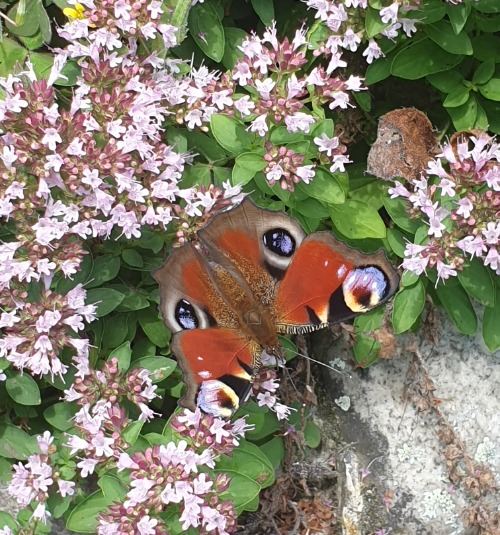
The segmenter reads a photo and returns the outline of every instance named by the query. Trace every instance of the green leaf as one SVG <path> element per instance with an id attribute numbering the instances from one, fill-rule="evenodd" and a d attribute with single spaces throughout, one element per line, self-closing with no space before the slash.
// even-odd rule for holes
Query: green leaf
<path id="1" fill-rule="evenodd" d="M 125 441 L 130 447 L 134 446 L 140 435 L 140 433 L 144 425 L 144 421 L 139 420 L 129 423 L 123 432 L 122 436 Z"/>
<path id="2" fill-rule="evenodd" d="M 500 285 L 497 284 L 495 304 L 493 307 L 485 307 L 483 316 L 482 327 L 482 334 L 486 347 L 492 352 L 497 351 L 500 347 L 500 331 L 499 327 L 500 309 Z"/>
<path id="3" fill-rule="evenodd" d="M 43 413 L 45 420 L 55 428 L 61 431 L 66 431 L 75 425 L 73 418 L 80 407 L 73 403 L 65 402 L 61 402 L 49 406 Z"/>
<path id="4" fill-rule="evenodd" d="M 269 411 L 264 413 L 251 413 L 248 415 L 247 422 L 250 425 L 254 425 L 254 429 L 247 432 L 246 436 L 249 440 L 256 441 L 260 440 L 273 434 L 281 428 L 281 423 L 279 422 L 274 414 Z M 248 404 L 246 408 L 248 411 Z"/>
<path id="5" fill-rule="evenodd" d="M 479 86 L 478 88 L 481 94 L 485 97 L 490 100 L 496 101 L 500 101 L 500 76 L 496 77 L 493 77 L 484 84 Z"/>
<path id="6" fill-rule="evenodd" d="M 95 288 L 97 289 L 92 289 L 87 292 L 87 296 L 86 303 L 91 304 L 97 304 L 96 317 L 102 317 L 110 313 L 118 307 L 124 299 L 124 294 L 116 290 L 108 288 Z"/>
<path id="7" fill-rule="evenodd" d="M 108 362 L 115 357 L 118 361 L 118 368 L 120 372 L 125 373 L 129 368 L 132 354 L 131 345 L 129 341 L 122 344 L 111 352 L 108 358 Z"/>
<path id="8" fill-rule="evenodd" d="M 25 374 L 9 378 L 5 382 L 6 389 L 12 399 L 21 405 L 25 405 L 32 406 L 41 404 L 41 399 L 39 387 L 35 380 L 29 375 L 25 373 Z"/>
<path id="9" fill-rule="evenodd" d="M 368 38 L 371 38 L 381 33 L 384 29 L 388 27 L 388 24 L 382 22 L 380 16 L 380 12 L 372 7 L 369 6 L 366 11 L 365 20 L 365 28 Z"/>
<path id="10" fill-rule="evenodd" d="M 150 341 L 157 346 L 161 348 L 166 347 L 170 339 L 170 334 L 161 318 L 160 318 L 157 310 L 150 307 L 142 310 L 138 313 L 138 320 L 142 329 Z"/>
<path id="11" fill-rule="evenodd" d="M 356 239 L 373 238 L 385 238 L 386 234 L 386 228 L 384 223 L 378 212 L 365 203 L 360 201 L 348 199 L 343 205 L 330 206 L 330 216 L 335 226 L 342 234 L 348 238 Z"/>
<path id="12" fill-rule="evenodd" d="M 52 38 L 51 22 L 45 9 L 42 4 L 41 0 L 37 1 L 38 9 L 38 16 L 39 20 L 40 32 L 42 36 L 43 41 L 45 44 L 49 44 Z"/>
<path id="13" fill-rule="evenodd" d="M 102 490 L 104 497 L 113 502 L 123 502 L 127 494 L 127 489 L 120 480 L 116 477 L 110 474 L 104 474 L 99 478 L 98 483 L 99 488 Z"/>
<path id="14" fill-rule="evenodd" d="M 483 108 L 487 115 L 489 123 L 489 130 L 497 134 L 500 134 L 500 103 L 484 99 L 481 99 L 481 107 Z"/>
<path id="15" fill-rule="evenodd" d="M 493 76 L 495 72 L 495 62 L 493 58 L 491 58 L 480 64 L 474 73 L 472 81 L 475 84 L 484 84 L 488 82 Z"/>
<path id="16" fill-rule="evenodd" d="M 7 16 L 12 20 L 16 22 L 16 25 L 11 24 L 8 20 L 5 21 L 5 25 L 11 34 L 20 37 L 27 37 L 32 36 L 38 33 L 39 27 L 38 4 L 39 0 L 22 0 L 17 3 L 7 12 Z"/>
<path id="17" fill-rule="evenodd" d="M 280 437 L 275 437 L 270 440 L 264 444 L 260 446 L 261 451 L 263 452 L 272 464 L 275 471 L 279 469 L 285 454 L 284 438 Z"/>
<path id="18" fill-rule="evenodd" d="M 473 49 L 472 44 L 467 34 L 462 31 L 457 35 L 454 30 L 451 24 L 444 20 L 442 20 L 430 25 L 425 26 L 426 31 L 430 38 L 444 50 L 452 54 L 461 55 L 473 55 Z"/>
<path id="19" fill-rule="evenodd" d="M 345 202 L 345 193 L 338 179 L 336 174 L 332 174 L 327 170 L 320 167 L 315 169 L 315 175 L 309 184 L 299 183 L 296 188 L 309 196 L 319 200 L 325 204 L 334 205 L 340 205 Z"/>
<path id="20" fill-rule="evenodd" d="M 373 332 L 379 330 L 382 324 L 385 313 L 384 307 L 380 307 L 365 313 L 355 318 L 354 323 L 356 334 L 363 333 Z"/>
<path id="21" fill-rule="evenodd" d="M 30 59 L 33 65 L 33 69 L 36 74 L 38 79 L 47 79 L 49 76 L 53 65 L 54 55 L 47 53 L 32 52 L 30 55 Z"/>
<path id="22" fill-rule="evenodd" d="M 131 362 L 130 370 L 141 368 L 147 369 L 151 374 L 151 379 L 154 384 L 162 381 L 172 373 L 176 369 L 177 365 L 176 361 L 162 356 L 145 356 Z"/>
<path id="23" fill-rule="evenodd" d="M 495 285 L 491 275 L 492 271 L 487 267 L 479 259 L 475 258 L 468 265 L 464 267 L 463 271 L 458 271 L 458 279 L 468 294 L 475 299 L 484 305 L 492 308 L 495 304 Z"/>
<path id="24" fill-rule="evenodd" d="M 93 258 L 91 254 L 85 254 L 79 267 L 79 271 L 74 275 L 72 279 L 63 277 L 58 281 L 56 287 L 59 294 L 65 295 L 71 290 L 77 286 L 77 284 L 84 283 L 87 281 L 93 268 Z"/>
<path id="25" fill-rule="evenodd" d="M 317 425 L 313 421 L 309 419 L 306 423 L 304 430 L 304 437 L 305 443 L 308 447 L 312 448 L 316 448 L 320 445 L 321 441 L 321 432 Z"/>
<path id="26" fill-rule="evenodd" d="M 44 42 L 43 37 L 40 31 L 32 36 L 23 37 L 25 36 L 19 36 L 19 39 L 24 46 L 26 48 L 30 51 L 36 50 L 43 46 Z"/>
<path id="27" fill-rule="evenodd" d="M 368 66 L 366 72 L 365 81 L 365 85 L 369 86 L 381 81 L 387 78 L 391 75 L 391 69 L 394 58 L 386 56 L 378 59 Z"/>
<path id="28" fill-rule="evenodd" d="M 47 502 L 47 507 L 50 512 L 55 519 L 61 518 L 68 509 L 72 501 L 71 496 L 65 496 L 64 498 L 58 494 L 53 493 L 48 496 Z"/>
<path id="29" fill-rule="evenodd" d="M 77 533 L 96 533 L 97 525 L 98 525 L 97 518 L 98 514 L 106 510 L 107 507 L 113 503 L 113 500 L 104 496 L 103 492 L 99 490 L 90 495 L 83 501 L 78 504 L 72 511 L 67 519 L 66 528 Z"/>
<path id="30" fill-rule="evenodd" d="M 477 10 L 483 13 L 500 13 L 500 5 L 497 0 L 480 0 L 476 2 L 472 2 L 472 7 Z"/>
<path id="31" fill-rule="evenodd" d="M 392 320 L 395 334 L 400 334 L 410 329 L 418 319 L 424 308 L 425 304 L 425 288 L 420 278 L 417 283 L 413 286 L 401 288 L 394 298 Z"/>
<path id="32" fill-rule="evenodd" d="M 404 48 L 396 55 L 392 64 L 391 71 L 393 75 L 406 79 L 415 80 L 438 72 L 447 71 L 459 64 L 463 60 L 463 56 L 446 52 L 442 47 L 435 43 L 430 39 L 425 38 L 418 41 L 412 40 L 409 45 Z"/>
<path id="33" fill-rule="evenodd" d="M 140 291 L 136 288 L 132 286 L 127 286 L 119 284 L 111 285 L 109 287 L 123 294 L 124 297 L 122 302 L 117 307 L 117 311 L 124 312 L 137 311 L 151 306 L 150 303 L 144 294 L 145 290 Z"/>
<path id="34" fill-rule="evenodd" d="M 469 95 L 470 89 L 463 86 L 456 89 L 456 90 L 448 94 L 443 102 L 443 106 L 446 108 L 457 107 L 462 105 L 467 102 Z"/>
<path id="35" fill-rule="evenodd" d="M 294 132 L 296 133 L 289 132 L 285 126 L 280 126 L 272 129 L 269 138 L 272 144 L 277 145 L 281 145 L 298 142 L 304 141 L 306 138 L 303 132 Z"/>
<path id="36" fill-rule="evenodd" d="M 75 60 L 68 60 L 64 66 L 56 83 L 56 85 L 70 87 L 76 85 L 77 80 L 81 75 L 81 71 L 79 66 Z"/>
<path id="37" fill-rule="evenodd" d="M 138 251 L 134 249 L 126 249 L 122 251 L 121 255 L 125 263 L 132 267 L 141 268 L 144 266 L 144 261 L 142 257 Z"/>
<path id="38" fill-rule="evenodd" d="M 248 33 L 242 29 L 233 27 L 229 27 L 225 26 L 225 41 L 226 39 L 224 54 L 222 59 L 222 63 L 226 69 L 231 70 L 234 68 L 238 60 L 243 58 L 244 55 L 242 51 L 238 48 L 244 40 L 248 37 Z"/>
<path id="39" fill-rule="evenodd" d="M 407 287 L 412 286 L 418 281 L 419 277 L 419 276 L 414 273 L 410 271 L 405 271 L 401 279 L 401 284 L 403 287 Z"/>
<path id="40" fill-rule="evenodd" d="M 223 148 L 211 137 L 205 133 L 194 130 L 193 131 L 185 130 L 185 134 L 188 145 L 186 149 L 192 150 L 204 156 L 206 160 L 210 163 L 222 162 L 227 160 L 227 155 Z"/>
<path id="41" fill-rule="evenodd" d="M 3 37 L 0 41 L 0 76 L 6 77 L 14 71 L 16 64 L 22 65 L 28 53 L 28 51 L 13 40 Z"/>
<path id="42" fill-rule="evenodd" d="M 483 32 L 490 33 L 494 33 L 500 31 L 500 17 L 489 17 L 487 16 L 483 17 L 476 15 L 475 19 L 477 28 Z"/>
<path id="43" fill-rule="evenodd" d="M 474 57 L 481 61 L 486 61 L 491 58 L 495 58 L 495 60 L 500 57 L 500 38 L 495 35 L 489 34 L 481 34 L 476 36 L 472 36 L 472 45 L 474 49 Z"/>
<path id="44" fill-rule="evenodd" d="M 447 108 L 448 112 L 452 119 L 454 127 L 458 131 L 468 130 L 474 128 L 477 116 L 477 101 L 474 95 L 470 92 L 467 102 L 459 107 Z"/>
<path id="45" fill-rule="evenodd" d="M 387 228 L 387 238 L 389 245 L 394 253 L 400 258 L 404 258 L 404 254 L 406 247 L 406 243 L 405 238 L 402 232 L 395 228 Z"/>
<path id="46" fill-rule="evenodd" d="M 17 533 L 18 531 L 18 526 L 14 518 L 8 513 L 4 511 L 0 511 L 0 529 L 2 528 L 9 527 L 13 533 Z"/>
<path id="47" fill-rule="evenodd" d="M 91 274 L 88 280 L 85 284 L 86 289 L 92 288 L 100 286 L 104 283 L 114 279 L 117 275 L 121 264 L 119 256 L 104 255 L 95 258 Z"/>
<path id="48" fill-rule="evenodd" d="M 417 18 L 422 19 L 425 24 L 431 24 L 437 21 L 442 19 L 446 14 L 446 4 L 443 3 L 442 0 L 425 0 L 420 3 L 418 12 L 416 12 Z M 411 12 L 407 13 L 410 14 Z"/>
<path id="49" fill-rule="evenodd" d="M 127 316 L 126 314 L 116 314 L 112 315 L 109 315 L 102 320 L 104 327 L 104 333 L 102 339 L 102 347 L 108 349 L 112 349 L 117 347 L 125 341 L 128 333 Z"/>
<path id="50" fill-rule="evenodd" d="M 463 83 L 465 79 L 461 73 L 455 70 L 449 70 L 451 71 L 437 73 L 427 76 L 427 79 L 430 83 L 433 86 L 443 93 L 451 93 L 455 91 L 458 86 L 464 85 Z"/>
<path id="51" fill-rule="evenodd" d="M 224 41 L 225 37 L 224 30 L 216 10 L 211 3 L 196 4 L 189 13 L 188 24 L 191 36 L 195 42 L 205 55 L 217 62 L 221 61 L 224 54 Z"/>
<path id="52" fill-rule="evenodd" d="M 210 126 L 212 133 L 219 144 L 232 154 L 240 154 L 246 151 L 246 149 L 250 147 L 255 136 L 245 131 L 245 126 L 240 123 L 235 119 L 223 115 L 213 114 L 210 119 Z"/>
<path id="53" fill-rule="evenodd" d="M 34 453 L 40 451 L 37 443 L 35 437 L 32 437 L 14 425 L 8 424 L 0 423 L 0 456 L 2 457 L 19 460 L 25 460 Z"/>
<path id="54" fill-rule="evenodd" d="M 470 4 L 464 4 L 454 5 L 448 4 L 446 7 L 447 13 L 451 23 L 454 32 L 457 36 L 461 32 L 464 27 L 466 23 L 471 10 Z"/>
<path id="55" fill-rule="evenodd" d="M 233 169 L 231 181 L 233 185 L 245 185 L 253 179 L 257 172 L 262 171 L 267 166 L 267 162 L 263 159 L 263 155 L 256 152 L 246 152 L 237 156 Z"/>
<path id="56" fill-rule="evenodd" d="M 273 0 L 251 0 L 251 3 L 255 11 L 259 18 L 265 26 L 270 26 L 272 22 L 275 18 L 275 14 L 274 9 Z"/>
<path id="57" fill-rule="evenodd" d="M 469 297 L 467 293 L 461 285 L 456 281 L 450 279 L 444 284 L 439 284 L 436 288 L 436 292 L 440 301 L 458 330 L 464 334 L 471 335 L 475 334 L 477 330 L 477 318 Z"/>
<path id="58" fill-rule="evenodd" d="M 305 218 L 309 220 L 315 219 L 319 220 L 324 219 L 329 217 L 329 212 L 327 207 L 322 203 L 318 200 L 312 197 L 307 198 L 297 203 L 293 216 L 300 214 L 307 217 Z"/>

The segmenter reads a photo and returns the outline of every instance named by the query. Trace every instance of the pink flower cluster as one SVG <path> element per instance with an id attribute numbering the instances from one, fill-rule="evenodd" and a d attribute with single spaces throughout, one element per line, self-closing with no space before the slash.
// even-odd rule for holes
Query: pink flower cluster
<path id="1" fill-rule="evenodd" d="M 369 42 L 362 54 L 369 64 L 384 54 L 375 39 L 367 37 L 364 22 L 364 17 L 359 16 L 362 11 L 368 9 L 368 0 L 302 0 L 310 8 L 316 10 L 315 17 L 326 26 L 328 33 L 328 38 L 321 42 L 315 51 L 315 55 L 322 55 L 331 56 L 328 72 L 338 67 L 345 67 L 346 63 L 341 59 L 342 53 L 341 49 L 356 51 L 362 42 Z M 380 34 L 385 37 L 392 40 L 396 38 L 401 29 L 409 37 L 416 32 L 416 24 L 418 20 L 404 16 L 409 12 L 418 8 L 421 0 L 397 0 L 379 10 L 381 22 L 388 25 Z"/>
<path id="2" fill-rule="evenodd" d="M 251 119 L 249 129 L 263 138 L 273 125 L 285 125 L 289 133 L 301 132 L 308 133 L 315 121 L 305 104 L 313 100 L 318 106 L 328 103 L 330 109 L 347 107 L 349 99 L 348 91 L 357 91 L 361 89 L 361 81 L 360 77 L 350 76 L 346 81 L 330 75 L 334 68 L 325 71 L 322 67 L 316 67 L 306 76 L 301 74 L 301 70 L 308 62 L 303 49 L 307 42 L 304 29 L 298 30 L 291 42 L 286 38 L 280 42 L 277 38 L 275 25 L 265 31 L 262 38 L 254 34 L 243 42 L 240 48 L 244 55 L 243 59 L 238 62 L 232 74 L 233 79 L 242 87 L 248 88 L 252 93 L 252 98 L 248 95 L 235 100 L 234 107 L 241 117 Z"/>
<path id="3" fill-rule="evenodd" d="M 70 0 L 68 4 L 83 6 L 84 8 L 79 17 L 69 22 L 58 31 L 61 36 L 69 41 L 91 38 L 96 41 L 105 41 L 109 43 L 114 43 L 114 48 L 121 49 L 121 38 L 141 38 L 145 40 L 151 40 L 160 35 L 167 49 L 177 44 L 176 29 L 173 25 L 162 23 L 162 15 L 166 12 L 161 8 L 165 6 L 160 0 L 136 0 L 129 2 L 122 0 Z"/>
<path id="4" fill-rule="evenodd" d="M 58 451 L 51 443 L 55 440 L 47 430 L 43 435 L 38 436 L 37 439 L 41 454 L 35 454 L 30 456 L 27 463 L 14 465 L 14 473 L 8 487 L 8 491 L 21 507 L 25 508 L 31 505 L 34 509 L 32 517 L 37 521 L 46 522 L 50 514 L 47 510 L 46 505 L 47 500 L 52 493 L 56 492 L 62 497 L 73 496 L 75 483 L 61 478 L 59 472 L 51 463 L 51 457 Z"/>
<path id="5" fill-rule="evenodd" d="M 275 369 L 268 369 L 262 368 L 255 380 L 252 386 L 254 395 L 256 396 L 257 404 L 262 407 L 265 406 L 274 412 L 279 420 L 288 420 L 289 417 L 292 411 L 297 410 L 281 403 L 280 403 L 276 394 L 279 385 L 279 381 L 277 378 L 277 373 Z"/>
<path id="6" fill-rule="evenodd" d="M 94 472 L 96 465 L 108 464 L 112 460 L 119 457 L 121 451 L 129 447 L 123 437 L 124 430 L 131 422 L 122 403 L 127 399 L 135 405 L 140 413 L 137 421 L 148 421 L 156 415 L 147 404 L 156 397 L 156 386 L 152 384 L 149 371 L 142 369 L 135 369 L 124 374 L 119 371 L 117 358 L 113 358 L 103 364 L 100 370 L 88 368 L 85 373 L 80 369 L 70 389 L 65 390 L 65 401 L 74 402 L 83 407 L 74 416 L 78 435 L 68 435 L 67 446 L 71 448 L 71 455 L 79 451 L 85 455 L 77 465 L 80 469 L 83 478 Z"/>
<path id="7" fill-rule="evenodd" d="M 19 369 L 28 371 L 36 375 L 64 376 L 69 367 L 60 360 L 60 353 L 65 348 L 72 348 L 75 352 L 73 363 L 78 370 L 85 370 L 88 365 L 88 355 L 89 345 L 88 340 L 79 338 L 78 334 L 84 327 L 83 321 L 91 322 L 95 317 L 96 306 L 85 304 L 86 292 L 80 284 L 63 296 L 45 289 L 41 290 L 40 298 L 35 302 L 30 302 L 26 291 L 10 290 L 4 289 L 0 291 L 2 307 L 5 311 L 0 314 L 0 327 L 3 331 L 3 336 L 0 340 L 0 357 L 4 357 Z M 20 244 L 15 242 L 0 245 L 0 251 L 8 251 L 8 255 L 4 256 L 4 268 L 13 267 L 16 263 L 13 256 Z M 36 279 L 36 274 L 26 260 L 27 268 L 32 270 L 31 276 Z"/>
<path id="8" fill-rule="evenodd" d="M 230 452 L 248 427 L 243 420 L 238 420 L 234 424 L 203 414 L 198 410 L 194 413 L 187 410 L 174 418 L 174 428 L 190 441 L 183 440 L 149 448 L 145 451 L 132 454 L 122 453 L 117 463 L 119 471 L 128 470 L 131 478 L 131 488 L 122 504 L 113 504 L 106 513 L 101 514 L 98 530 L 99 535 L 114 535 L 118 533 L 153 535 L 166 533 L 165 523 L 159 515 L 171 505 L 180 506 L 180 521 L 184 530 L 195 528 L 200 534 L 211 533 L 223 535 L 235 532 L 236 526 L 236 511 L 230 501 L 220 501 L 219 495 L 228 489 L 230 480 L 226 474 L 220 472 L 213 478 L 202 470 L 215 468 L 215 456 Z"/>
<path id="9" fill-rule="evenodd" d="M 145 369 L 135 369 L 124 374 L 119 369 L 119 364 L 117 358 L 112 358 L 103 364 L 100 370 L 88 368 L 84 371 L 79 369 L 74 382 L 65 393 L 65 399 L 70 402 L 75 401 L 82 406 L 93 405 L 100 401 L 110 401 L 112 409 L 126 399 L 130 400 L 140 411 L 139 421 L 149 421 L 154 415 L 153 411 L 146 405 L 158 395 L 154 392 L 157 387 L 152 384 L 149 371 Z"/>
<path id="10" fill-rule="evenodd" d="M 408 244 L 405 253 L 404 268 L 418 275 L 422 274 L 427 268 L 436 268 L 439 282 L 455 275 L 462 269 L 466 258 L 480 258 L 484 264 L 500 275 L 500 144 L 486 134 L 460 136 L 456 142 L 446 144 L 435 160 L 429 162 L 425 175 L 406 186 L 398 182 L 389 191 L 392 197 L 403 197 L 407 199 L 413 218 L 422 219 L 428 227 L 426 241 L 420 244 Z"/>
<path id="11" fill-rule="evenodd" d="M 81 287 L 66 298 L 49 291 L 56 275 L 70 278 L 79 270 L 85 251 L 83 244 L 87 239 L 140 238 L 143 226 L 163 230 L 171 223 L 180 225 L 188 217 L 209 213 L 217 203 L 201 188 L 182 188 L 180 181 L 188 156 L 180 154 L 162 141 L 165 122 L 177 123 L 188 111 L 180 112 L 184 105 L 193 107 L 205 101 L 213 86 L 204 82 L 217 79 L 209 72 L 200 77 L 180 75 L 177 60 L 163 60 L 153 54 L 145 59 L 137 56 L 137 46 L 132 39 L 119 55 L 115 49 L 122 46 L 118 25 L 112 29 L 104 26 L 81 35 L 76 31 L 86 19 L 69 22 L 62 31 L 71 44 L 55 56 L 53 68 L 47 80 L 38 80 L 29 61 L 24 72 L 0 80 L 4 96 L 0 102 L 0 219 L 10 226 L 9 242 L 0 242 L 0 323 L 4 336 L 0 343 L 0 353 L 19 368 L 38 374 L 64 375 L 68 365 L 60 362 L 57 355 L 63 347 L 74 346 L 77 363 L 83 367 L 89 341 L 69 336 L 67 330 L 82 331 L 81 315 L 88 323 L 94 319 L 95 307 L 84 305 L 85 293 Z M 66 77 L 62 73 L 69 60 L 78 61 L 81 71 L 68 106 L 61 104 L 53 83 Z M 45 287 L 35 304 L 27 297 L 28 283 L 38 281 Z M 240 189 L 226 184 L 218 192 L 228 203 L 231 197 L 239 198 Z M 142 10 L 151 16 L 160 8 L 154 1 L 150 3 L 137 2 L 132 9 Z M 84 45 L 77 38 L 88 39 Z M 104 9 L 86 4 L 91 9 Z M 133 12 L 122 5 L 124 12 Z"/>

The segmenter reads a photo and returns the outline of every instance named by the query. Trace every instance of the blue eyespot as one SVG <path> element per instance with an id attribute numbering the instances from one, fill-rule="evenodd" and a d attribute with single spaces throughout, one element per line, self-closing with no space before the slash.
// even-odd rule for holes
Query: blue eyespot
<path id="1" fill-rule="evenodd" d="M 290 233 L 284 229 L 277 228 L 267 231 L 263 236 L 263 243 L 272 252 L 280 256 L 287 257 L 291 257 L 294 253 L 296 249 L 296 241 Z"/>
<path id="2" fill-rule="evenodd" d="M 199 321 L 194 308 L 187 300 L 181 299 L 177 304 L 175 311 L 175 318 L 179 325 L 182 329 L 187 330 L 194 329 L 199 327 Z"/>

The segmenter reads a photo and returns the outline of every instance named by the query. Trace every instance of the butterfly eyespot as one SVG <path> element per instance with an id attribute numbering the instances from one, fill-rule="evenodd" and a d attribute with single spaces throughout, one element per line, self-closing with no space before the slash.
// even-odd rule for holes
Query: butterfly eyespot
<path id="1" fill-rule="evenodd" d="M 296 247 L 296 240 L 287 230 L 279 228 L 275 228 L 264 233 L 263 240 L 264 245 L 272 252 L 280 256 L 289 258 L 295 253 Z"/>
<path id="2" fill-rule="evenodd" d="M 345 301 L 348 307 L 354 312 L 365 312 L 376 306 L 387 297 L 389 289 L 389 282 L 384 272 L 379 268 L 375 266 L 367 266 L 352 270 L 347 276 L 343 283 L 342 287 Z"/>
<path id="3" fill-rule="evenodd" d="M 179 325 L 181 329 L 186 330 L 195 329 L 199 327 L 199 320 L 194 308 L 193 305 L 186 300 L 182 299 L 177 303 L 175 311 L 175 319 Z"/>
<path id="4" fill-rule="evenodd" d="M 239 407 L 239 397 L 230 386 L 219 380 L 206 380 L 201 383 L 197 396 L 197 405 L 205 412 L 221 418 L 230 418 Z"/>

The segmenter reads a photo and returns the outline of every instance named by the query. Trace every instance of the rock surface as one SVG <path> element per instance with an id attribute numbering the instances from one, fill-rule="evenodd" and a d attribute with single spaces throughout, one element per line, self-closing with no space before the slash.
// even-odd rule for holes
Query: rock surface
<path id="1" fill-rule="evenodd" d="M 442 313 L 438 317 L 437 340 L 430 344 L 421 333 L 417 338 L 397 336 L 397 350 L 393 359 L 383 361 L 350 377 L 328 371 L 325 385 L 336 405 L 336 410 L 346 448 L 340 472 L 340 518 L 348 516 L 359 519 L 343 528 L 343 533 L 350 535 L 390 534 L 395 535 L 462 535 L 478 532 L 464 527 L 461 517 L 464 508 L 476 505 L 477 501 L 466 492 L 463 484 L 454 485 L 450 482 L 444 451 L 445 446 L 437 436 L 444 420 L 461 441 L 467 456 L 489 468 L 500 486 L 500 351 L 493 355 L 486 350 L 479 334 L 476 338 L 461 335 Z M 432 410 L 416 411 L 415 405 L 405 399 L 405 383 L 412 360 L 411 347 L 414 343 L 418 349 L 427 378 L 436 386 L 432 392 L 442 418 L 436 418 Z M 314 339 L 312 356 L 337 365 L 352 358 L 349 344 L 318 333 Z M 486 493 L 484 501 L 493 515 L 500 515 L 500 495 L 498 490 Z M 344 500 L 343 495 L 350 495 L 352 499 Z M 357 486 L 351 480 L 358 476 Z M 458 469 L 465 469 L 462 461 Z M 498 525 L 495 535 L 500 533 Z"/>

